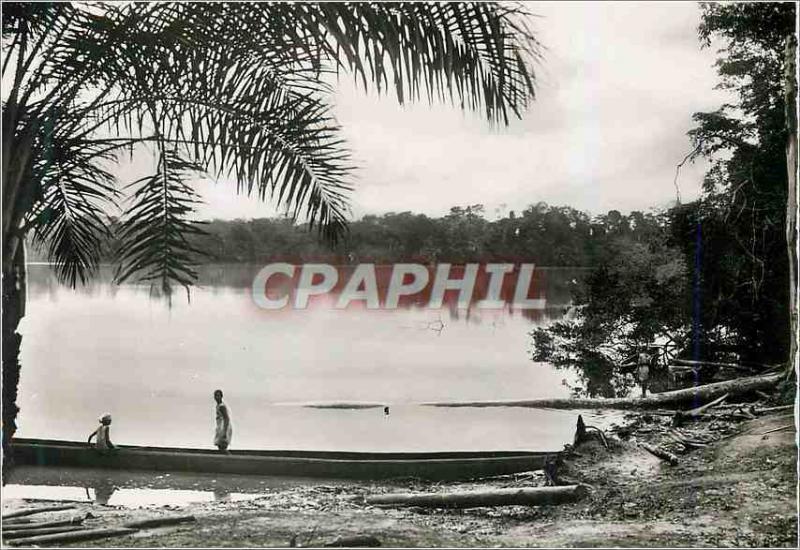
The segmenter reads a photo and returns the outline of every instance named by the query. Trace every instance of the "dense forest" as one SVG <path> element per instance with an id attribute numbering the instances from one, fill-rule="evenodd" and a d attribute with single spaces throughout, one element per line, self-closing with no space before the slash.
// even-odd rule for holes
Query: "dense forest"
<path id="1" fill-rule="evenodd" d="M 494 220 L 487 220 L 482 205 L 452 208 L 448 214 L 439 218 L 408 212 L 369 215 L 351 223 L 348 234 L 333 246 L 320 242 L 314 233 L 285 219 L 266 219 L 226 221 L 215 220 L 204 226 L 207 235 L 196 240 L 196 247 L 214 261 L 231 262 L 268 262 L 279 258 L 298 261 L 326 259 L 348 263 L 413 261 L 422 262 L 526 261 L 545 266 L 593 266 L 612 241 L 623 238 L 633 241 L 644 241 L 665 229 L 664 218 L 652 213 L 634 212 L 626 216 L 617 211 L 594 217 L 569 207 L 554 207 L 541 202 L 527 208 L 518 214 L 513 211 Z"/>
<path id="2" fill-rule="evenodd" d="M 789 285 L 797 286 L 796 276 L 790 283 L 787 218 L 788 183 L 787 142 L 791 133 L 795 134 L 794 109 L 787 106 L 787 70 L 794 61 L 795 3 L 703 3 L 699 35 L 702 46 L 709 46 L 716 39 L 726 46 L 718 51 L 719 87 L 729 91 L 737 100 L 712 112 L 695 112 L 689 136 L 691 149 L 683 163 L 702 157 L 711 162 L 699 200 L 676 206 L 666 213 L 667 238 L 615 245 L 618 253 L 600 257 L 588 276 L 576 300 L 580 311 L 572 318 L 533 331 L 533 359 L 579 370 L 588 394 L 612 396 L 624 390 L 619 365 L 647 343 L 658 343 L 665 359 L 676 357 L 792 367 L 790 316 Z"/>
<path id="3" fill-rule="evenodd" d="M 595 217 L 567 206 L 553 206 L 540 202 L 517 213 L 513 211 L 489 221 L 482 205 L 453 207 L 446 216 L 434 217 L 408 212 L 368 215 L 350 223 L 349 230 L 341 240 L 333 244 L 320 241 L 316 233 L 288 218 L 268 218 L 245 220 L 213 220 L 202 225 L 204 234 L 191 236 L 191 243 L 196 252 L 196 261 L 203 263 L 265 263 L 280 260 L 299 262 L 314 260 L 346 263 L 414 261 L 422 263 L 500 261 L 531 262 L 541 266 L 582 267 L 598 265 L 608 253 L 614 254 L 617 242 L 643 243 L 665 238 L 669 223 L 664 213 L 635 211 L 625 215 L 616 210 Z M 105 256 L 110 260 L 114 254 L 115 242 L 105 244 Z M 46 260 L 34 246 L 31 254 L 34 260 Z"/>

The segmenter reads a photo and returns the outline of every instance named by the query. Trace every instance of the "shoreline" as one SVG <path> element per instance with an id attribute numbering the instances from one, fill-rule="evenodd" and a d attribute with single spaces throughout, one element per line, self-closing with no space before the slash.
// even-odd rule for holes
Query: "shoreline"
<path id="1" fill-rule="evenodd" d="M 314 483 L 272 488 L 253 499 L 133 508 L 81 504 L 80 509 L 97 517 L 88 521 L 106 526 L 148 518 L 190 513 L 197 518 L 196 524 L 157 528 L 118 538 L 79 543 L 84 546 L 138 547 L 269 546 L 321 546 L 340 537 L 359 535 L 376 537 L 384 546 L 678 546 L 714 545 L 795 547 L 797 541 L 796 476 L 796 432 L 784 429 L 790 418 L 785 414 L 772 414 L 735 424 L 694 423 L 685 432 L 715 434 L 716 442 L 680 455 L 674 467 L 643 450 L 640 443 L 663 444 L 669 419 L 655 415 L 631 413 L 624 424 L 609 432 L 608 449 L 596 438 L 580 445 L 574 455 L 566 458 L 558 474 L 591 486 L 590 496 L 576 503 L 556 506 L 515 506 L 459 510 L 406 508 L 380 508 L 363 504 L 366 496 L 396 492 L 457 492 L 498 488 L 543 486 L 545 482 L 544 472 L 530 472 L 470 482 L 425 483 L 408 480 L 395 483 L 344 483 L 337 485 Z M 3 501 L 4 512 L 29 503 Z"/>

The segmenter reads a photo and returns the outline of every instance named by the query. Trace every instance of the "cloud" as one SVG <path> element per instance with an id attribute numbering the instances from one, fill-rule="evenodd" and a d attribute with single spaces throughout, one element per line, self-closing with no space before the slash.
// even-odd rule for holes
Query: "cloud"
<path id="1" fill-rule="evenodd" d="M 360 90 L 345 76 L 336 85 L 335 112 L 360 169 L 351 203 L 354 215 L 409 210 L 434 215 L 446 213 L 451 205 L 484 203 L 490 213 L 501 203 L 516 211 L 539 201 L 569 205 L 598 214 L 613 208 L 624 211 L 668 205 L 675 200 L 674 169 L 690 148 L 686 132 L 692 127 L 691 116 L 695 111 L 712 110 L 728 98 L 715 89 L 714 49 L 701 50 L 696 35 L 700 12 L 694 3 L 582 3 L 531 3 L 535 29 L 547 49 L 538 71 L 538 98 L 521 120 L 513 120 L 508 128 L 493 128 L 479 116 L 450 105 L 419 103 L 400 107 L 393 96 L 380 96 Z M 198 187 L 208 203 L 200 212 L 202 217 L 244 218 L 276 215 L 276 206 L 234 195 L 233 185 L 202 182 Z M 701 163 L 683 169 L 679 182 L 684 201 L 697 197 L 705 166 Z"/>

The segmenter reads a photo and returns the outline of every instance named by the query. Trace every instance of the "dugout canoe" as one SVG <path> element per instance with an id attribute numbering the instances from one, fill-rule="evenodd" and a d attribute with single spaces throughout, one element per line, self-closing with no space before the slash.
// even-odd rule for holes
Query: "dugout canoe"
<path id="1" fill-rule="evenodd" d="M 555 457 L 559 452 L 502 451 L 414 452 L 402 453 L 266 450 L 233 450 L 226 454 L 210 450 L 160 447 L 118 446 L 114 453 L 105 455 L 84 443 L 57 440 L 25 439 L 14 439 L 13 447 L 16 464 L 24 465 L 62 467 L 81 467 L 105 469 L 163 471 L 203 473 L 354 479 L 418 478 L 432 481 L 480 478 L 542 469 L 548 457 Z"/>

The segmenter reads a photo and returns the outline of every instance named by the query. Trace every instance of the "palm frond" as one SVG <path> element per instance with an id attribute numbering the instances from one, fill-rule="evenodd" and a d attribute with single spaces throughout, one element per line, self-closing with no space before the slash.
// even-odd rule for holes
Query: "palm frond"
<path id="1" fill-rule="evenodd" d="M 42 183 L 39 199 L 28 216 L 25 228 L 31 230 L 36 244 L 46 249 L 60 279 L 74 286 L 79 281 L 83 284 L 95 273 L 105 244 L 110 238 L 108 211 L 113 207 L 117 192 L 114 186 L 115 177 L 102 167 L 98 160 L 103 157 L 103 148 L 82 141 L 60 140 L 51 140 L 48 149 L 48 157 L 40 158 L 34 168 L 34 178 Z"/>
<path id="2" fill-rule="evenodd" d="M 212 3 L 158 3 L 48 4 L 45 8 L 22 3 L 4 4 L 4 52 L 15 75 L 10 95 L 3 98 L 3 175 L 28 188 L 17 194 L 18 184 L 3 194 L 3 211 L 31 212 L 26 228 L 34 227 L 40 239 L 51 239 L 53 258 L 64 264 L 63 276 L 74 284 L 90 273 L 98 257 L 88 249 L 99 247 L 102 197 L 114 200 L 115 192 L 103 165 L 125 146 L 152 141 L 160 152 L 157 173 L 138 182 L 118 233 L 122 252 L 118 280 L 139 278 L 167 288 L 172 281 L 187 286 L 194 276 L 194 254 L 184 238 L 200 230 L 190 219 L 197 199 L 185 177 L 196 170 L 235 180 L 237 192 L 275 201 L 333 241 L 345 230 L 354 166 L 330 107 L 330 89 L 323 75 L 347 72 L 381 94 L 391 90 L 400 102 L 426 97 L 482 111 L 489 121 L 506 123 L 510 114 L 520 115 L 535 94 L 533 66 L 541 49 L 527 26 L 525 9 L 508 3 L 274 3 L 216 2 Z M 52 143 L 61 144 L 64 158 L 52 161 Z M 75 152 L 79 144 L 87 145 L 82 156 Z"/>
<path id="3" fill-rule="evenodd" d="M 159 152 L 159 159 L 156 173 L 130 184 L 133 191 L 129 206 L 123 215 L 116 237 L 125 244 L 120 248 L 115 279 L 119 284 L 133 278 L 138 281 L 147 282 L 169 296 L 173 282 L 188 287 L 197 276 L 194 267 L 198 254 L 203 254 L 189 244 L 187 237 L 203 233 L 198 222 L 191 220 L 195 207 L 200 202 L 198 196 L 186 181 L 187 175 L 199 169 L 195 164 L 185 161 L 173 150 L 162 148 Z"/>

